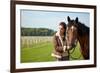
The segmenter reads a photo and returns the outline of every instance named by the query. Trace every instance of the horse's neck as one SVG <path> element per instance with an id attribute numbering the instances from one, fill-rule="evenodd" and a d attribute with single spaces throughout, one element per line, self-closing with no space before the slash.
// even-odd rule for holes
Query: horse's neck
<path id="1" fill-rule="evenodd" d="M 87 35 L 83 35 L 85 36 L 79 36 L 78 38 L 81 48 L 82 48 L 86 49 L 88 45 L 89 48 L 89 36 Z"/>
<path id="2" fill-rule="evenodd" d="M 78 38 L 80 45 L 81 51 L 83 55 L 83 56 L 85 59 L 89 59 L 89 36 L 88 35 L 84 35 L 84 38 L 83 36 L 79 37 Z"/>

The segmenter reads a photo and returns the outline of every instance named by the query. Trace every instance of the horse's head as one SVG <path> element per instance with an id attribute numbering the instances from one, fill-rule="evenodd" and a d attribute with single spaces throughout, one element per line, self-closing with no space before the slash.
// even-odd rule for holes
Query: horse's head
<path id="1" fill-rule="evenodd" d="M 67 49 L 70 49 L 76 45 L 78 33 L 77 31 L 78 31 L 77 25 L 78 27 L 77 22 L 78 24 L 78 18 L 74 19 L 76 20 L 71 20 L 69 16 L 67 18 L 68 21 L 66 33 L 67 34 L 66 39 L 67 37 Z"/>

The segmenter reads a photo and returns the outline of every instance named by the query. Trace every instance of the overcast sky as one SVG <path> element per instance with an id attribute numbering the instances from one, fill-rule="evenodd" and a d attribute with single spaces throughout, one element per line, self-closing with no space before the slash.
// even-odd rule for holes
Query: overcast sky
<path id="1" fill-rule="evenodd" d="M 41 11 L 27 10 L 21 10 L 21 27 L 37 28 L 49 28 L 57 31 L 59 23 L 63 21 L 64 22 L 67 24 L 67 17 L 68 15 L 71 19 L 75 19 L 77 17 L 80 19 L 78 20 L 88 26 L 90 25 L 90 20 L 89 22 L 90 18 L 90 14 L 88 13 L 84 13 L 80 12 L 82 13 L 78 12 L 64 12 L 58 11 L 60 12 L 56 11 L 58 12 L 50 11 Z"/>

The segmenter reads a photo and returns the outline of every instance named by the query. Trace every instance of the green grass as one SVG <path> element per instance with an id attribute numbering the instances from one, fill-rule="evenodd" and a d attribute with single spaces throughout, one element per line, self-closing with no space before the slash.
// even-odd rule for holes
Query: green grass
<path id="1" fill-rule="evenodd" d="M 52 57 L 51 54 L 53 50 L 53 43 L 51 42 L 46 42 L 42 43 L 35 44 L 31 47 L 24 48 L 26 47 L 22 48 L 21 49 L 21 63 L 34 62 L 42 62 L 55 61 L 55 58 Z M 78 58 L 78 60 L 82 60 L 83 58 L 83 57 L 80 51 L 80 47 L 79 42 L 75 48 L 75 51 L 71 54 L 70 55 L 72 56 L 70 56 L 70 60 L 76 60 L 72 58 L 71 57 Z M 72 52 L 72 51 L 73 50 L 69 51 Z M 80 59 L 79 57 L 80 55 Z"/>
<path id="2" fill-rule="evenodd" d="M 22 48 L 21 51 L 21 62 L 39 62 L 50 61 L 54 61 L 55 60 L 51 55 L 51 53 L 53 49 L 53 44 L 49 42 L 45 42 L 47 43 L 42 43 L 36 44 L 31 48 Z"/>

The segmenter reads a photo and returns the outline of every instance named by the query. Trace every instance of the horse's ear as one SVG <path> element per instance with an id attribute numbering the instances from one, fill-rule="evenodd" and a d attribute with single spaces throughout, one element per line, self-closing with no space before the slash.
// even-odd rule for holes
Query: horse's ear
<path id="1" fill-rule="evenodd" d="M 69 16 L 67 17 L 68 23 L 70 21 L 70 17 Z"/>
<path id="2" fill-rule="evenodd" d="M 75 21 L 76 21 L 77 24 L 78 22 L 78 18 L 77 16 Z"/>

